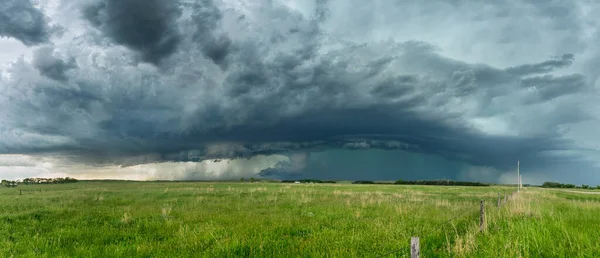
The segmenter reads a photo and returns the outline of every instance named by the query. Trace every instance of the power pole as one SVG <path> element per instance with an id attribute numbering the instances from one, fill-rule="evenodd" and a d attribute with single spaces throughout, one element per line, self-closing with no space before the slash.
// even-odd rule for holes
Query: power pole
<path id="1" fill-rule="evenodd" d="M 519 191 L 521 187 L 520 188 L 521 184 L 520 186 L 521 179 L 520 174 L 520 161 L 518 161 L 517 166 L 517 185 L 518 191 Z"/>
<path id="2" fill-rule="evenodd" d="M 521 189 L 523 185 L 522 182 L 522 174 L 520 177 L 520 187 Z"/>

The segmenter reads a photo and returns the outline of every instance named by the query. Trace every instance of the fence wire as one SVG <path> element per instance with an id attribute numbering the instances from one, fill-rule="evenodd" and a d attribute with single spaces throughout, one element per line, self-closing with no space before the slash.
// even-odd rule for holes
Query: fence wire
<path id="1" fill-rule="evenodd" d="M 471 212 L 475 212 L 472 210 L 468 210 L 460 213 L 459 214 L 454 216 L 449 219 L 435 225 L 437 229 L 432 232 L 432 233 L 436 233 L 443 229 L 445 225 L 454 220 L 462 217 L 466 214 Z M 384 257 L 389 255 L 394 254 L 401 252 L 405 248 L 400 248 L 402 249 L 396 249 L 396 250 L 381 254 L 374 257 L 381 258 L 379 257 Z M 508 196 L 511 197 L 515 194 L 513 193 Z M 475 211 L 479 212 L 479 209 Z M 406 256 L 406 254 L 402 256 L 402 257 Z"/>

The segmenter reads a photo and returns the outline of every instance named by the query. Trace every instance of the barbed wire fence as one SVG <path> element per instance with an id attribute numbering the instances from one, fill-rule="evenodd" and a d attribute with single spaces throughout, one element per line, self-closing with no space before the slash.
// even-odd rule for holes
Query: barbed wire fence
<path id="1" fill-rule="evenodd" d="M 470 213 L 474 215 L 479 212 L 480 224 L 480 232 L 483 231 L 487 222 L 485 219 L 485 210 L 484 199 L 480 199 L 480 205 L 479 210 L 470 210 L 463 211 L 458 214 L 453 216 L 450 218 L 439 223 L 435 224 L 435 230 L 431 231 L 428 235 L 432 235 L 440 232 L 438 231 L 444 230 L 446 225 L 455 220 L 463 218 Z M 420 236 L 412 237 L 411 238 L 410 258 L 416 258 L 420 257 L 420 241 L 419 243 Z M 512 200 L 519 191 L 515 191 L 510 194 L 504 192 L 504 196 L 503 203 L 500 193 L 498 193 L 497 205 L 495 206 L 499 209 L 502 205 L 502 203 L 507 204 L 509 198 Z M 393 250 L 374 256 L 378 258 L 400 253 L 404 251 L 407 248 L 401 248 Z M 409 254 L 404 254 L 400 257 L 405 257 Z"/>

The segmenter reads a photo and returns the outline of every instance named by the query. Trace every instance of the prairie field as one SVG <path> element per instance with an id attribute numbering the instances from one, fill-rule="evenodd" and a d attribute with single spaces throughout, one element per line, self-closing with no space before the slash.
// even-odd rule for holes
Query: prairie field
<path id="1" fill-rule="evenodd" d="M 600 195 L 536 188 L 526 188 L 504 200 L 504 193 L 511 194 L 516 188 L 498 186 L 484 187 L 327 184 L 305 184 L 210 182 L 80 182 L 61 185 L 22 185 L 16 188 L 0 188 L 0 257 L 410 257 L 410 237 L 420 236 L 421 257 L 596 257 L 600 252 Z M 480 200 L 484 200 L 485 217 L 484 230 L 480 232 Z M 498 192 L 502 195 L 501 207 L 497 208 Z"/>

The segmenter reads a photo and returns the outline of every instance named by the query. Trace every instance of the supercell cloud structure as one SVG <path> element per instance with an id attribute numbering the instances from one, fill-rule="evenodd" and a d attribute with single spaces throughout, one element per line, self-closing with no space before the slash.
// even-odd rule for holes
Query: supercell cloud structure
<path id="1" fill-rule="evenodd" d="M 443 178 L 510 182 L 518 159 L 527 180 L 534 183 L 544 180 L 599 183 L 600 113 L 600 63 L 599 4 L 594 1 L 512 1 L 505 3 L 470 1 L 396 1 L 320 0 L 302 1 L 180 0 L 176 1 L 146 0 L 18 0 L 9 0 L 0 7 L 0 101 L 0 163 L 0 174 L 23 164 L 9 160 L 14 157 L 46 173 L 108 173 L 108 168 L 132 171 L 152 170 L 155 177 L 181 163 L 174 178 L 185 179 L 238 177 L 244 175 L 284 178 L 313 177 L 343 179 Z M 217 174 L 206 172 L 220 160 L 225 163 Z"/>

